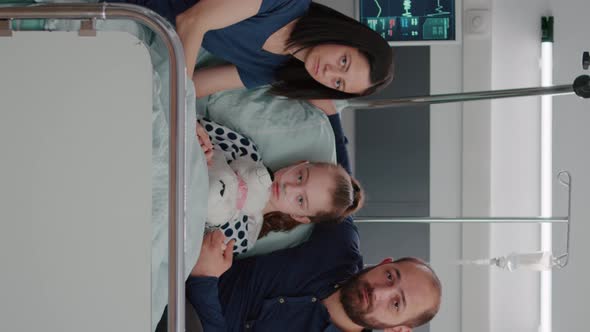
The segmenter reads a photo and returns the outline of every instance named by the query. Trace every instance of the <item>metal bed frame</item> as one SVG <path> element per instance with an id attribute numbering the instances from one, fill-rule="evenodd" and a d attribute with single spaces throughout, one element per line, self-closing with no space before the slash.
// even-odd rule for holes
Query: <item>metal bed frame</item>
<path id="1" fill-rule="evenodd" d="M 0 5 L 0 36 L 12 36 L 11 24 L 13 19 L 66 19 L 83 20 L 79 35 L 88 36 L 94 35 L 94 24 L 97 19 L 124 19 L 133 20 L 148 27 L 162 39 L 169 53 L 170 75 L 170 92 L 169 104 L 170 110 L 169 185 L 169 272 L 168 331 L 185 332 L 184 257 L 184 222 L 185 200 L 184 187 L 185 179 L 184 166 L 186 151 L 184 141 L 184 132 L 186 117 L 185 90 L 185 63 L 183 49 L 179 38 L 172 25 L 160 16 L 145 8 L 134 5 L 101 3 L 95 4 L 83 3 L 69 4 L 36 4 L 28 5 L 18 4 Z"/>
<path id="2" fill-rule="evenodd" d="M 151 10 L 136 5 L 101 3 L 97 4 L 79 3 L 73 4 L 64 4 L 0 5 L 0 36 L 12 36 L 11 21 L 15 19 L 70 19 L 83 20 L 79 35 L 89 36 L 94 35 L 94 25 L 97 19 L 129 19 L 145 25 L 162 38 L 168 50 L 170 58 L 170 122 L 169 233 L 169 278 L 168 331 L 184 332 L 185 327 L 184 307 L 185 303 L 184 288 L 184 218 L 185 204 L 184 185 L 185 181 L 184 166 L 185 153 L 184 134 L 179 128 L 184 128 L 186 118 L 184 57 L 181 43 L 172 25 Z M 437 95 L 409 97 L 389 100 L 351 101 L 348 109 L 361 108 L 376 109 L 390 107 L 470 101 L 478 100 L 527 96 L 575 94 L 584 98 L 590 98 L 590 76 L 583 75 L 578 77 L 572 85 L 560 85 L 556 86 Z M 497 218 L 465 217 L 444 218 L 436 217 L 413 218 L 369 217 L 356 217 L 359 222 L 477 223 L 566 223 L 568 228 L 567 243 L 564 266 L 569 252 L 569 236 L 571 205 L 571 179 L 569 173 L 562 171 L 560 181 L 568 190 L 568 212 L 566 217 Z"/>

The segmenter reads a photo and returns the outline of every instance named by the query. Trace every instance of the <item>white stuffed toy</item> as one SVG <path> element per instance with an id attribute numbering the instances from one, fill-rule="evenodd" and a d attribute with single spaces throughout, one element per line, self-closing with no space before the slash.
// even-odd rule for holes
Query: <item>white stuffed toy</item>
<path id="1" fill-rule="evenodd" d="M 206 131 L 215 149 L 209 169 L 209 188 L 207 226 L 219 229 L 224 233 L 227 242 L 235 240 L 233 250 L 234 254 L 241 254 L 252 248 L 257 241 L 264 221 L 262 212 L 270 197 L 271 177 L 268 171 L 261 161 L 261 157 L 255 144 L 246 137 L 226 127 L 205 119 L 198 120 Z"/>
<path id="2" fill-rule="evenodd" d="M 211 225 L 220 226 L 237 218 L 241 215 L 246 215 L 261 220 L 261 214 L 269 199 L 272 182 L 269 172 L 261 162 L 254 161 L 248 155 L 236 159 L 228 163 L 222 151 L 216 150 L 213 155 L 211 164 L 209 168 L 209 182 L 208 215 L 207 222 Z"/>

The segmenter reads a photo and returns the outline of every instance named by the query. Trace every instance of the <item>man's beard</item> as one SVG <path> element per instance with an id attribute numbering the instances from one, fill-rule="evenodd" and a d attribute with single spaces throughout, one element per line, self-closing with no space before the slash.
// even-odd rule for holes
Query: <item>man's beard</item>
<path id="1" fill-rule="evenodd" d="M 368 314 L 372 312 L 373 308 L 372 296 L 373 288 L 365 281 L 360 279 L 370 268 L 348 279 L 340 290 L 340 300 L 347 315 L 354 323 L 362 327 L 370 329 L 383 329 L 388 327 L 377 321 L 376 319 L 367 317 Z M 363 309 L 362 293 L 365 289 L 368 297 L 368 305 L 366 309 Z"/>

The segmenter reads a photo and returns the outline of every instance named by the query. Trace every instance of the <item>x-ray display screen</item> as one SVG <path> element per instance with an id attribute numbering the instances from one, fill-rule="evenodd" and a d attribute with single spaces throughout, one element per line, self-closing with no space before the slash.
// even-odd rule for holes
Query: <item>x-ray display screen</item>
<path id="1" fill-rule="evenodd" d="M 455 15 L 455 0 L 359 0 L 359 21 L 381 34 L 387 41 L 394 42 L 417 41 L 451 41 L 456 40 Z"/>

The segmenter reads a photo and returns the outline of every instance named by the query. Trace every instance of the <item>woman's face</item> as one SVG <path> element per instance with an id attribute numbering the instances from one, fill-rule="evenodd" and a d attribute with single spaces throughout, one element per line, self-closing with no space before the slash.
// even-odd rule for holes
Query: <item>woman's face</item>
<path id="1" fill-rule="evenodd" d="M 370 79 L 370 66 L 366 57 L 355 48 L 348 46 L 333 44 L 322 44 L 309 49 L 304 59 L 305 67 L 310 76 L 323 85 L 334 89 L 353 94 L 359 94 L 372 86 Z"/>
<path id="2" fill-rule="evenodd" d="M 273 210 L 289 214 L 300 222 L 309 222 L 307 216 L 315 216 L 330 209 L 333 199 L 332 194 L 335 188 L 334 177 L 333 170 L 326 167 L 321 167 L 314 164 L 304 163 L 299 164 L 281 169 L 275 172 L 269 202 Z M 298 217 L 305 218 L 299 221 Z"/>

